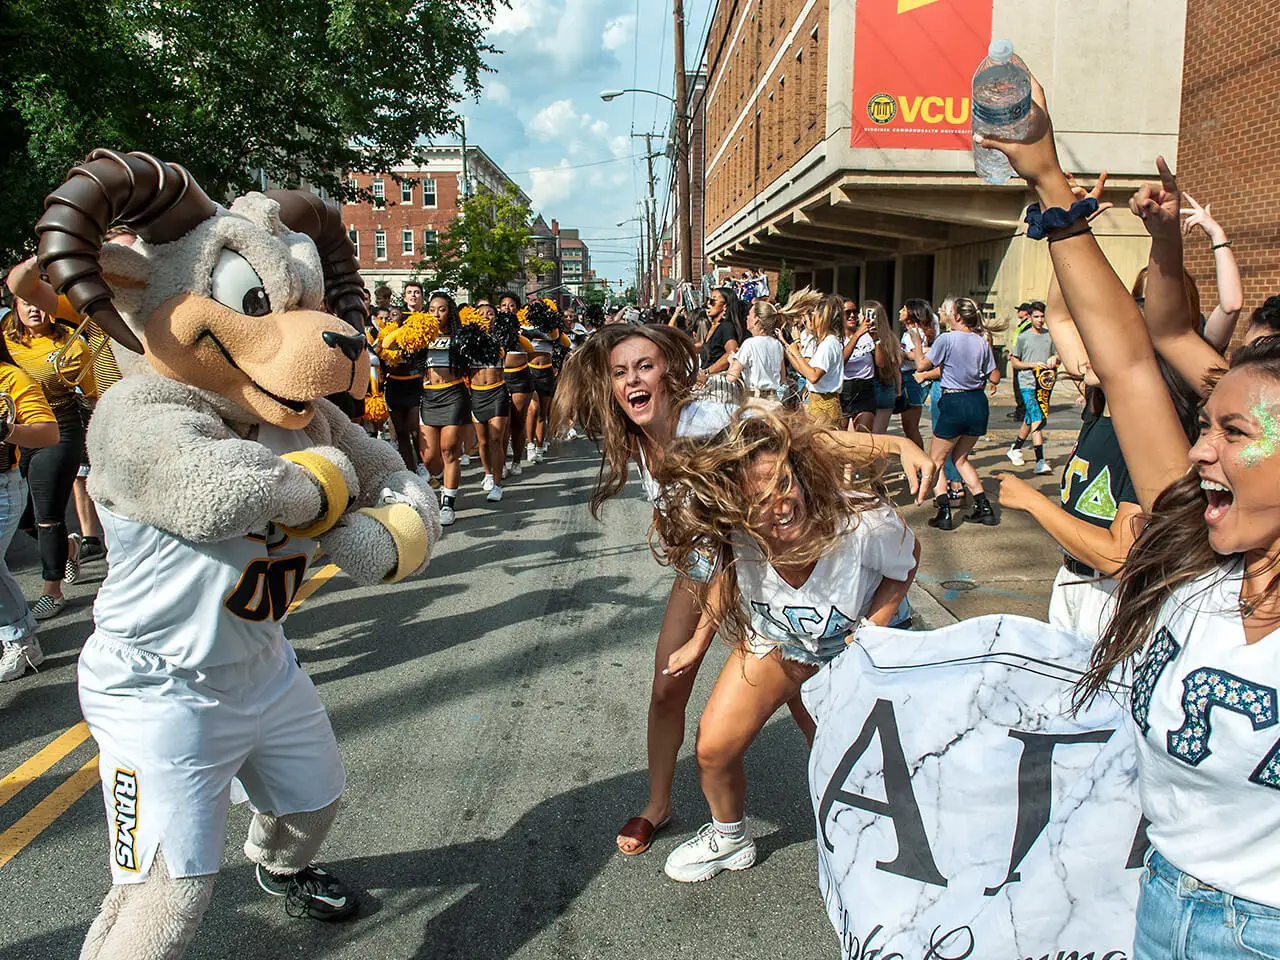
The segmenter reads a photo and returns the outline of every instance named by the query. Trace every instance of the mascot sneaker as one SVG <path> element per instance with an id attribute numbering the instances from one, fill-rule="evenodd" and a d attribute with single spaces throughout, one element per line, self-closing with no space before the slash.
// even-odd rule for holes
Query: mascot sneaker
<path id="1" fill-rule="evenodd" d="M 675 848 L 668 857 L 664 869 L 667 876 L 680 882 L 701 882 L 712 878 L 725 870 L 744 870 L 754 865 L 756 860 L 756 844 L 748 835 L 735 839 L 719 833 L 712 823 L 703 826 L 694 837 Z"/>
<path id="2" fill-rule="evenodd" d="M 325 921 L 338 921 L 350 918 L 359 910 L 359 899 L 343 882 L 317 865 L 312 864 L 296 874 L 287 876 L 276 875 L 258 864 L 256 868 L 257 883 L 264 891 L 273 896 L 285 898 L 286 912 L 293 917 L 305 917 Z"/>

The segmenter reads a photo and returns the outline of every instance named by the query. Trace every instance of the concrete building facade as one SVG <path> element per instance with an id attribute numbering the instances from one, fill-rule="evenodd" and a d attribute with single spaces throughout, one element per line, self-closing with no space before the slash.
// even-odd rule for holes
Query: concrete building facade
<path id="1" fill-rule="evenodd" d="M 1181 106 L 1181 131 L 1177 171 L 1180 185 L 1202 204 L 1212 204 L 1212 214 L 1225 228 L 1241 271 L 1246 315 L 1269 296 L 1280 294 L 1280 20 L 1268 6 L 1243 0 L 1187 0 L 1185 56 Z M 1204 305 L 1217 302 L 1214 263 L 1209 244 L 1198 230 L 1187 239 L 1185 253 L 1186 266 L 1198 280 Z"/>
<path id="2" fill-rule="evenodd" d="M 795 282 L 896 306 L 912 295 L 936 301 L 949 294 L 974 296 L 989 316 L 1010 317 L 1017 302 L 1044 297 L 1051 269 L 1046 248 L 1025 238 L 1022 212 L 1033 197 L 1020 181 L 1002 186 L 983 185 L 974 174 L 968 136 L 968 81 L 991 37 L 1008 37 L 1045 86 L 1064 164 L 1088 183 L 1099 170 L 1110 172 L 1108 198 L 1121 206 L 1138 183 L 1153 176 L 1156 155 L 1177 155 L 1185 0 L 1129 0 L 1119 8 L 1108 0 L 1029 5 L 1017 0 L 744 0 L 718 3 L 708 44 L 706 127 L 706 251 L 718 267 L 795 270 Z M 919 53 L 904 69 L 924 74 L 932 61 L 963 45 L 978 51 L 951 65 L 948 88 L 900 94 L 889 77 L 880 88 L 872 66 L 876 47 L 913 37 Z M 1146 235 L 1127 209 L 1106 214 L 1094 223 L 1104 249 L 1126 281 L 1146 262 Z M 878 143 L 867 127 L 896 131 L 913 119 L 950 130 L 950 138 L 923 132 L 916 141 L 930 147 Z M 928 17 L 960 16 L 970 16 L 971 36 L 923 34 Z M 855 87 L 867 88 L 879 93 L 854 99 Z M 868 31 L 858 48 L 857 28 Z"/>

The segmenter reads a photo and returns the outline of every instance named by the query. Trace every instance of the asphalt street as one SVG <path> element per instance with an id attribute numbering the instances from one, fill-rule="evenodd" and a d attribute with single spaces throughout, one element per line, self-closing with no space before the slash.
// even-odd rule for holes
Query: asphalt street
<path id="1" fill-rule="evenodd" d="M 483 502 L 477 468 L 469 469 L 457 524 L 448 531 L 424 577 L 371 592 L 338 575 L 320 585 L 288 619 L 287 631 L 329 711 L 348 770 L 346 805 L 320 859 L 366 894 L 366 907 L 356 921 L 332 926 L 294 919 L 258 890 L 240 850 L 249 817 L 244 807 L 232 809 L 223 866 L 210 910 L 188 956 L 195 960 L 297 957 L 492 960 L 547 958 L 812 958 L 836 955 L 836 941 L 818 895 L 804 740 L 785 712 L 770 723 L 747 757 L 748 814 L 762 854 L 756 868 L 694 885 L 675 884 L 661 873 L 664 856 L 708 818 L 690 751 L 698 714 L 726 653 L 717 645 L 698 678 L 676 783 L 674 823 L 644 856 L 618 855 L 612 837 L 645 800 L 644 734 L 654 642 L 672 575 L 652 560 L 645 537 L 650 511 L 634 482 L 597 523 L 585 507 L 597 460 L 591 443 L 561 444 L 558 456 L 509 483 L 499 506 Z M 86 582 L 66 588 L 73 605 L 41 631 L 48 659 L 39 674 L 0 686 L 0 916 L 0 959 L 73 958 L 109 882 L 94 742 L 76 729 L 75 657 L 91 629 L 91 595 L 106 566 L 86 566 Z M 931 507 L 904 511 L 924 544 L 920 586 L 912 591 L 920 626 L 941 626 L 959 616 L 1004 609 L 1043 617 L 1057 558 L 1050 544 L 1024 516 L 944 534 L 924 526 Z M 39 590 L 35 545 L 19 533 L 8 560 L 32 599 Z M 1056 415 L 1049 455 L 1065 455 L 1077 421 L 1070 408 Z M 984 477 L 1006 462 L 995 436 L 978 457 Z M 1004 429 L 1003 409 L 995 409 L 991 426 Z M 1035 478 L 1049 491 L 1057 477 Z"/>

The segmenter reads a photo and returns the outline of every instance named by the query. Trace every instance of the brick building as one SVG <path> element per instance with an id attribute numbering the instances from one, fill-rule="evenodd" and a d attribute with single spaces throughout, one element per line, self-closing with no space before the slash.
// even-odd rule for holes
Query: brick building
<path id="1" fill-rule="evenodd" d="M 556 237 L 561 273 L 561 282 L 564 287 L 563 293 L 567 296 L 582 297 L 585 293 L 587 277 L 590 269 L 589 247 L 580 239 L 580 230 L 560 227 L 558 221 L 552 219 L 552 232 Z"/>
<path id="2" fill-rule="evenodd" d="M 550 268 L 538 274 L 526 272 L 523 299 L 526 301 L 545 289 L 558 286 L 561 282 L 561 267 L 555 231 L 540 214 L 535 220 L 530 231 L 532 244 L 525 257 L 526 262 L 532 256 L 551 264 Z"/>
<path id="3" fill-rule="evenodd" d="M 358 255 L 362 275 L 370 289 L 386 283 L 398 299 L 404 282 L 414 277 L 430 283 L 430 271 L 417 269 L 426 249 L 459 215 L 459 199 L 463 192 L 464 156 L 460 145 L 428 146 L 424 162 L 398 164 L 388 173 L 353 173 L 348 176 L 349 185 L 372 191 L 375 200 L 365 203 L 347 203 L 342 206 L 343 218 Z M 472 192 L 478 189 L 499 191 L 516 185 L 481 148 L 469 144 L 466 149 L 466 176 Z M 524 204 L 530 201 L 522 190 L 519 195 Z"/>
<path id="4" fill-rule="evenodd" d="M 1020 215 L 1032 197 L 1019 180 L 999 187 L 980 183 L 972 171 L 968 84 L 992 37 L 1009 37 L 1044 85 L 1058 126 L 1060 154 L 1085 179 L 1103 169 L 1112 174 L 1107 198 L 1123 208 L 1132 189 L 1152 174 L 1156 154 L 1176 155 L 1185 0 L 1128 0 L 1125 14 L 1102 31 L 1052 5 L 1034 16 L 1020 0 L 908 3 L 895 0 L 743 0 L 717 3 L 708 42 L 706 70 L 706 252 L 718 267 L 795 271 L 795 286 L 807 284 L 895 306 L 911 295 L 938 301 L 947 294 L 972 295 L 990 316 L 1009 317 L 1022 299 L 1043 298 L 1051 271 L 1045 246 L 1026 240 Z M 1094 223 L 1102 246 L 1126 280 L 1146 261 L 1146 234 L 1126 209 L 1106 214 Z"/>
<path id="5" fill-rule="evenodd" d="M 1268 296 L 1280 294 L 1280 28 L 1275 10 L 1249 0 L 1187 0 L 1185 51 L 1177 174 L 1181 185 L 1202 204 L 1212 203 L 1212 214 L 1226 229 L 1241 270 L 1246 315 Z M 1208 242 L 1198 230 L 1186 240 L 1186 264 L 1200 284 L 1203 304 L 1215 303 L 1214 263 Z"/>

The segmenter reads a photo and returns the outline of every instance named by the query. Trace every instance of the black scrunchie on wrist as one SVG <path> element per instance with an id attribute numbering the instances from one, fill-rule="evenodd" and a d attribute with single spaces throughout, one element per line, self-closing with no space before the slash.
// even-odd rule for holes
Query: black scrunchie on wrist
<path id="1" fill-rule="evenodd" d="M 1099 204 L 1097 198 L 1089 196 L 1073 203 L 1068 211 L 1056 206 L 1043 211 L 1038 203 L 1033 203 L 1028 206 L 1024 219 L 1028 226 L 1027 237 L 1034 240 L 1044 239 L 1051 231 L 1062 229 L 1082 219 L 1086 219 L 1098 210 Z"/>

